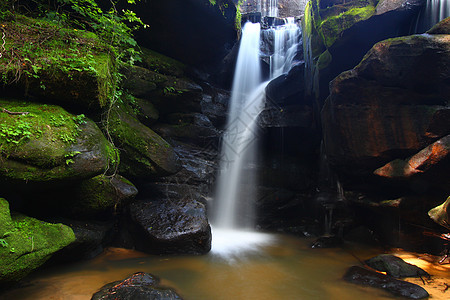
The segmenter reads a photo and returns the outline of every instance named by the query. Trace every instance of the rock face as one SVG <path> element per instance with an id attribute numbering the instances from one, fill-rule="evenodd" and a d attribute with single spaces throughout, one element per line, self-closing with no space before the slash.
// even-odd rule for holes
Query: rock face
<path id="1" fill-rule="evenodd" d="M 149 29 L 138 32 L 137 39 L 140 45 L 153 49 L 188 64 L 197 66 L 218 63 L 232 47 L 238 37 L 235 25 L 237 21 L 235 4 L 230 0 L 211 1 L 207 0 L 196 1 L 158 0 L 138 3 L 130 9 L 139 12 L 143 22 L 149 25 Z"/>
<path id="2" fill-rule="evenodd" d="M 429 297 L 428 292 L 420 286 L 407 282 L 398 280 L 391 277 L 362 268 L 363 267 L 353 266 L 348 270 L 344 276 L 344 280 L 353 283 L 360 285 L 366 286 L 370 286 L 383 289 L 392 294 L 396 296 L 399 296 L 411 299 L 421 299 Z"/>
<path id="3" fill-rule="evenodd" d="M 95 123 L 81 115 L 73 115 L 58 106 L 25 103 L 18 101 L 11 101 L 1 100 L 0 105 L 10 111 L 24 112 L 28 114 L 14 115 L 6 113 L 0 113 L 1 126 L 0 131 L 0 142 L 3 146 L 1 151 L 0 170 L 0 176 L 4 179 L 19 181 L 50 182 L 89 178 L 97 175 L 105 171 L 115 156 L 112 146 L 106 139 Z"/>
<path id="4" fill-rule="evenodd" d="M 450 43 L 450 35 L 417 35 L 385 40 L 375 45 L 367 54 L 360 64 L 352 70 L 342 73 L 330 85 L 330 94 L 322 111 L 322 118 L 326 151 L 332 165 L 341 170 L 346 170 L 354 175 L 367 175 L 390 160 L 411 155 L 440 138 L 450 134 L 448 102 L 450 95 L 449 77 L 450 57 L 448 50 Z M 426 78 L 419 74 L 427 74 Z"/>
<path id="5" fill-rule="evenodd" d="M 74 233 L 69 227 L 62 224 L 52 224 L 19 214 L 14 214 L 10 215 L 9 204 L 5 199 L 0 198 L 0 260 L 2 264 L 0 271 L 0 285 L 11 283 L 19 280 L 23 278 L 31 272 L 39 267 L 51 257 L 54 253 L 72 243 L 75 239 Z"/>
<path id="6" fill-rule="evenodd" d="M 382 254 L 365 261 L 367 265 L 379 271 L 386 272 L 390 276 L 397 278 L 429 276 L 429 274 L 422 269 L 414 265 L 409 264 L 404 261 L 400 258 L 393 255 Z"/>
<path id="7" fill-rule="evenodd" d="M 405 160 L 397 159 L 374 171 L 376 175 L 389 178 L 404 179 L 420 175 L 425 176 L 431 172 L 433 172 L 433 169 L 439 168 L 443 170 L 448 169 L 450 160 L 449 158 L 450 150 L 450 136 L 448 135 L 443 138 L 426 147 L 416 154 L 410 157 Z M 442 176 L 442 181 L 449 180 L 446 176 Z"/>
<path id="8" fill-rule="evenodd" d="M 337 1 L 311 0 L 306 7 L 303 28 L 305 59 L 307 63 L 307 92 L 315 98 L 320 109 L 329 93 L 328 84 L 331 80 L 343 71 L 353 68 L 362 59 L 365 54 L 375 43 L 385 39 L 409 34 L 410 24 L 418 13 L 421 6 L 425 4 L 425 0 L 393 0 Z"/>
<path id="9" fill-rule="evenodd" d="M 179 300 L 183 299 L 172 289 L 159 286 L 160 279 L 150 274 L 142 272 L 138 272 L 123 280 L 111 283 L 104 286 L 92 296 L 91 300 L 103 300 L 126 299 L 141 299 L 164 300 Z"/>
<path id="10" fill-rule="evenodd" d="M 209 252 L 211 245 L 211 230 L 207 220 L 205 206 L 197 201 L 186 199 L 182 202 L 160 201 L 149 201 L 141 200 L 130 205 L 130 216 L 135 229 L 132 233 L 136 242 L 136 248 L 142 251 L 158 254 L 203 254 Z"/>

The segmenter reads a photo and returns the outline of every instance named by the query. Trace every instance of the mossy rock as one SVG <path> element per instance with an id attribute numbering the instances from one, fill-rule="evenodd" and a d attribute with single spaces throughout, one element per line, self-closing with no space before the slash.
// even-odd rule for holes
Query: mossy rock
<path id="1" fill-rule="evenodd" d="M 329 16 L 320 22 L 317 27 L 321 33 L 323 37 L 325 46 L 330 48 L 340 36 L 343 31 L 351 27 L 355 24 L 361 21 L 366 20 L 372 16 L 375 12 L 375 8 L 374 1 L 370 0 L 371 1 L 355 1 L 354 5 L 350 6 L 346 10 L 335 16 Z"/>
<path id="2" fill-rule="evenodd" d="M 62 224 L 53 224 L 44 222 L 31 217 L 19 214 L 10 214 L 8 202 L 4 199 L 0 197 L 0 222 L 7 222 L 0 224 L 0 266 L 0 285 L 3 285 L 20 280 L 43 264 L 56 252 L 75 241 L 75 236 L 71 228 Z"/>
<path id="3" fill-rule="evenodd" d="M 106 139 L 95 123 L 82 115 L 72 115 L 59 106 L 22 102 L 15 100 L 8 100 L 0 99 L 0 107 L 6 109 L 9 113 L 0 111 L 0 179 L 13 180 L 26 182 L 31 181 L 39 182 L 90 178 L 104 172 L 110 163 L 117 161 L 116 154 L 113 147 Z M 9 114 L 13 112 L 21 112 L 25 114 Z"/>
<path id="4" fill-rule="evenodd" d="M 117 106 L 111 111 L 108 128 L 109 133 L 113 139 L 115 144 L 121 149 L 121 161 L 119 167 L 120 173 L 130 178 L 142 178 L 157 177 L 169 175 L 176 173 L 181 167 L 178 158 L 170 144 L 152 130 L 141 123 L 136 119 L 129 107 L 124 104 Z"/>
<path id="5" fill-rule="evenodd" d="M 437 24 L 427 31 L 428 34 L 450 34 L 450 17 L 448 17 Z"/>
<path id="6" fill-rule="evenodd" d="M 116 83 L 115 76 L 116 70 L 115 61 L 110 46 L 103 43 L 95 34 L 80 30 L 65 28 L 47 21 L 28 18 L 17 14 L 14 21 L 4 22 L 2 28 L 5 35 L 5 49 L 0 65 L 0 74 L 4 85 L 10 88 L 22 90 L 27 94 L 49 102 L 93 109 L 98 109 L 107 105 L 115 91 Z"/>
<path id="7" fill-rule="evenodd" d="M 148 69 L 160 74 L 169 75 L 177 77 L 182 77 L 184 74 L 186 69 L 186 65 L 174 59 L 168 57 L 152 50 L 144 48 L 142 48 L 143 58 L 142 56 L 143 65 Z"/>
<path id="8" fill-rule="evenodd" d="M 71 203 L 67 203 L 67 206 L 72 215 L 87 216 L 110 211 L 133 198 L 137 195 L 138 191 L 134 185 L 127 179 L 119 175 L 111 176 L 100 175 L 84 181 L 74 190 L 75 198 Z"/>

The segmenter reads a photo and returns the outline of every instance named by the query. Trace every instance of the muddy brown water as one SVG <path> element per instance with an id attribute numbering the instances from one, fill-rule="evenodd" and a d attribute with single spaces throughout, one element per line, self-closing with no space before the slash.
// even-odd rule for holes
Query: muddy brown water
<path id="1" fill-rule="evenodd" d="M 143 271 L 159 276 L 162 280 L 162 284 L 174 288 L 186 300 L 207 300 L 254 299 L 261 300 L 288 299 L 394 299 L 387 293 L 378 289 L 362 287 L 345 282 L 341 279 L 347 268 L 353 265 L 360 265 L 358 259 L 363 260 L 382 253 L 381 249 L 369 248 L 353 244 L 345 244 L 344 248 L 324 249 L 310 249 L 311 240 L 276 234 L 274 244 L 264 247 L 261 251 L 239 256 L 231 261 L 212 254 L 201 256 L 154 256 L 135 251 L 118 248 L 108 248 L 104 253 L 92 260 L 44 269 L 33 274 L 22 287 L 3 293 L 0 298 L 11 300 L 18 299 L 23 300 L 50 299 L 78 300 L 89 299 L 101 287 L 110 282 L 123 279 L 135 272 Z M 411 253 L 394 249 L 389 252 L 423 268 L 433 276 L 429 280 L 413 279 L 407 280 L 422 285 L 431 295 L 431 299 L 450 299 L 450 265 L 440 265 L 436 263 L 439 258 L 423 254 Z"/>

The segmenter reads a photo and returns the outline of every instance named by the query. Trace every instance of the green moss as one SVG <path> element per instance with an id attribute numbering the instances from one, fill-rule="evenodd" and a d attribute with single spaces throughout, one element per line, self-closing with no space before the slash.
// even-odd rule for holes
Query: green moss
<path id="1" fill-rule="evenodd" d="M 352 8 L 336 16 L 332 16 L 327 18 L 320 23 L 318 27 L 321 32 L 323 33 L 324 43 L 326 47 L 330 47 L 340 36 L 341 32 L 349 28 L 359 21 L 365 20 L 369 18 L 375 13 L 375 8 L 372 4 L 364 7 L 358 7 Z"/>
<path id="2" fill-rule="evenodd" d="M 318 59 L 317 63 L 317 67 L 321 70 L 327 67 L 332 61 L 332 56 L 328 50 L 327 50 L 321 54 Z"/>
<path id="3" fill-rule="evenodd" d="M 0 205 L 2 208 L 0 222 L 6 217 L 10 216 L 10 221 L 9 225 L 0 224 L 0 237 L 4 242 L 0 249 L 0 284 L 18 281 L 40 266 L 51 257 L 52 254 L 75 241 L 75 236 L 71 228 L 61 224 L 54 224 L 43 222 L 39 220 L 19 214 L 10 215 L 8 202 L 4 199 L 0 199 Z"/>
<path id="4" fill-rule="evenodd" d="M 33 19 L 18 15 L 14 21 L 5 22 L 2 26 L 5 33 L 5 50 L 0 65 L 0 72 L 3 83 L 7 85 L 18 82 L 30 93 L 56 101 L 70 101 L 79 105 L 103 107 L 108 103 L 116 88 L 116 68 L 112 54 L 111 47 L 105 44 L 92 33 L 74 29 L 64 28 L 47 21 Z"/>
<path id="5" fill-rule="evenodd" d="M 186 69 L 186 65 L 176 60 L 163 55 L 152 50 L 143 48 L 142 50 L 143 56 L 143 62 L 146 68 L 155 72 L 160 73 L 166 75 L 172 75 L 178 77 L 182 77 Z"/>
<path id="6" fill-rule="evenodd" d="M 15 115 L 7 113 L 0 113 L 0 154 L 5 157 L 14 156 L 14 153 L 20 153 L 22 147 L 31 141 L 37 141 L 44 137 L 52 143 L 54 155 L 58 156 L 65 152 L 65 148 L 75 142 L 80 133 L 80 125 L 82 124 L 84 116 L 75 116 L 69 113 L 60 107 L 52 105 L 30 103 L 0 99 L 0 107 L 12 112 L 22 112 L 27 114 Z M 45 166 L 31 156 L 26 158 L 32 160 L 37 165 Z"/>

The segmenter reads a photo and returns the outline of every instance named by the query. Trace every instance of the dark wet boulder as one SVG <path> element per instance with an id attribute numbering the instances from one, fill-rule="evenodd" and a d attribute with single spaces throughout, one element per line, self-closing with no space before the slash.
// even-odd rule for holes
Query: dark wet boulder
<path id="1" fill-rule="evenodd" d="M 205 206 L 197 201 L 188 199 L 186 194 L 186 198 L 180 200 L 170 199 L 155 201 L 150 201 L 142 200 L 135 202 L 130 205 L 131 230 L 136 244 L 136 249 L 149 253 L 160 254 L 204 254 L 210 251 L 211 245 L 211 230 L 207 219 Z"/>
<path id="2" fill-rule="evenodd" d="M 2 147 L 0 154 L 0 180 L 12 180 L 16 182 L 59 182 L 63 181 L 87 179 L 102 173 L 117 159 L 113 146 L 106 139 L 95 123 L 84 116 L 71 114 L 59 106 L 29 103 L 16 100 L 14 101 L 0 100 L 0 107 L 12 112 L 21 112 L 25 114 L 0 113 L 0 143 Z"/>
<path id="3" fill-rule="evenodd" d="M 272 104 L 277 106 L 305 104 L 304 93 L 304 85 L 299 83 L 304 82 L 305 68 L 305 64 L 301 63 L 294 66 L 292 68 L 287 74 L 280 75 L 280 76 L 274 79 L 267 85 L 266 89 L 266 93 L 267 101 Z"/>
<path id="4" fill-rule="evenodd" d="M 77 220 L 60 218 L 56 218 L 54 221 L 62 223 L 71 228 L 75 235 L 75 241 L 57 253 L 52 257 L 51 262 L 70 262 L 88 259 L 91 259 L 102 253 L 104 247 L 110 244 L 114 230 L 114 221 L 107 221 Z"/>
<path id="5" fill-rule="evenodd" d="M 398 280 L 386 275 L 372 271 L 366 269 L 358 266 L 351 266 L 348 270 L 344 276 L 343 279 L 348 282 L 360 285 L 373 287 L 382 289 L 396 296 L 399 296 L 411 299 L 423 299 L 429 297 L 429 295 L 427 291 L 421 287 L 415 284 L 403 281 Z"/>
<path id="6" fill-rule="evenodd" d="M 31 217 L 16 213 L 10 213 L 9 204 L 5 199 L 0 198 L 0 281 L 0 286 L 18 281 L 45 263 L 55 253 L 75 241 L 75 236 L 71 228 L 65 225 L 48 223 Z"/>
<path id="7" fill-rule="evenodd" d="M 450 211 L 449 206 L 450 208 L 450 197 L 448 197 L 446 201 L 440 205 L 432 209 L 428 212 L 429 217 L 435 222 L 444 227 L 448 229 L 450 229 Z"/>
<path id="8" fill-rule="evenodd" d="M 365 261 L 368 266 L 374 269 L 382 272 L 386 272 L 387 275 L 397 278 L 414 277 L 423 277 L 421 276 L 429 277 L 429 274 L 422 269 L 414 265 L 407 263 L 400 258 L 393 255 L 386 254 L 382 254 Z"/>
<path id="9" fill-rule="evenodd" d="M 124 300 L 141 299 L 164 300 L 181 300 L 182 298 L 173 289 L 160 286 L 160 279 L 153 275 L 142 272 L 138 272 L 123 280 L 110 283 L 104 286 L 92 296 L 91 300 L 117 300 L 119 299 Z"/>

